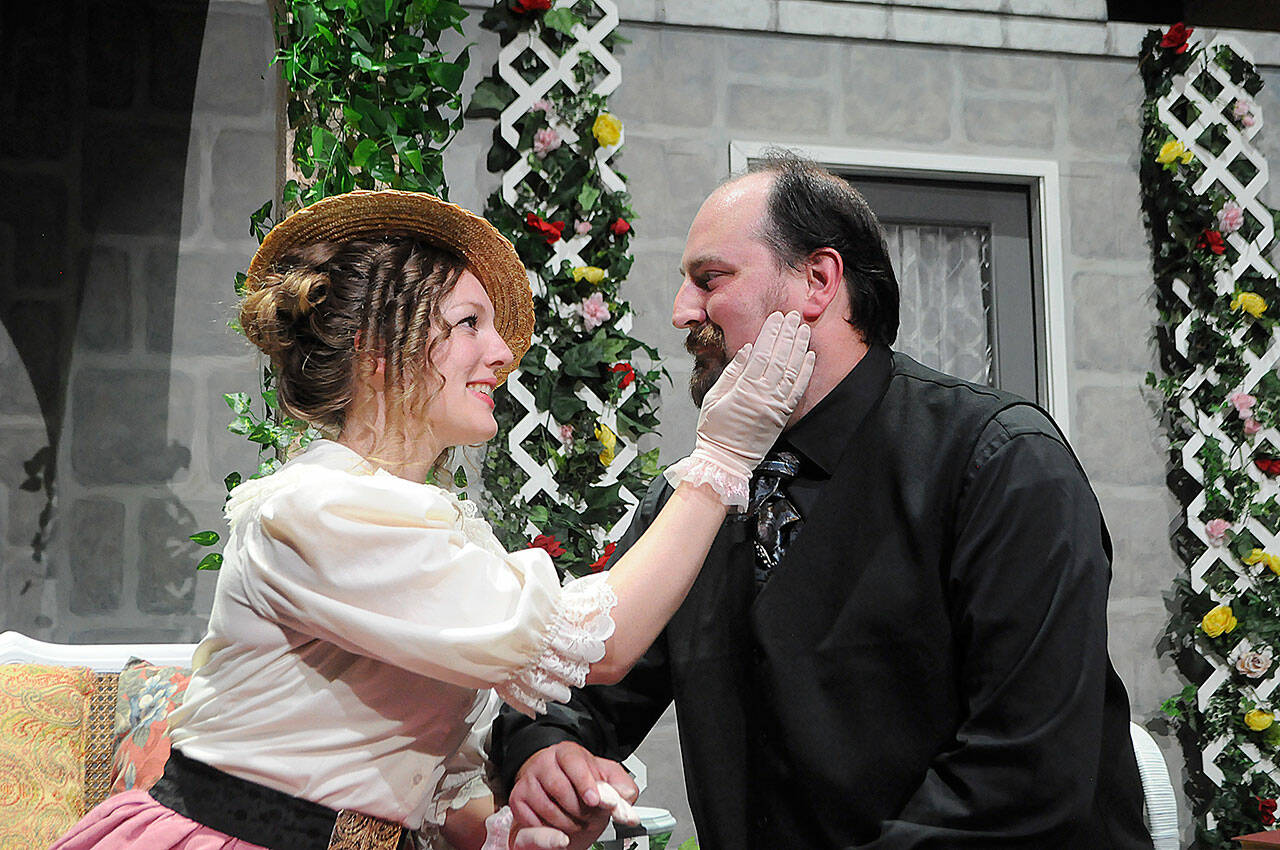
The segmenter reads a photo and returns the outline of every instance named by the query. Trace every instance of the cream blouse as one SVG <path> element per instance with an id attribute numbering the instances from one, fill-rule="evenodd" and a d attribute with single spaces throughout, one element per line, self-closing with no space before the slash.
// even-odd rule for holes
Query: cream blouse
<path id="1" fill-rule="evenodd" d="M 567 700 L 570 686 L 583 685 L 589 665 L 603 656 L 616 598 L 602 574 L 560 585 L 548 554 L 539 548 L 506 553 L 473 505 L 435 486 L 410 482 L 378 470 L 341 444 L 319 440 L 271 476 L 242 483 L 227 504 L 229 534 L 207 634 L 194 654 L 194 674 L 182 705 L 171 717 L 173 742 L 184 754 L 238 776 L 335 809 L 350 809 L 394 820 L 412 828 L 441 823 L 448 810 L 486 792 L 484 742 L 501 699 L 526 713 L 545 711 L 546 699 Z"/>

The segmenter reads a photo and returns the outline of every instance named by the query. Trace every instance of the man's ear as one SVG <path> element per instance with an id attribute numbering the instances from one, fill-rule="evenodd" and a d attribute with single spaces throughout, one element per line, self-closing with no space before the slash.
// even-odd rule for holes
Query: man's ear
<path id="1" fill-rule="evenodd" d="M 822 247 L 813 252 L 806 261 L 806 292 L 800 311 L 803 319 L 807 321 L 818 320 L 843 288 L 843 260 L 838 251 L 829 247 Z"/>

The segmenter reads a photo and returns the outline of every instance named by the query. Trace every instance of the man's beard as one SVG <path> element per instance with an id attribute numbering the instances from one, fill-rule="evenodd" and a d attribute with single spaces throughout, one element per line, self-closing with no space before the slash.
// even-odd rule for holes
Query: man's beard
<path id="1" fill-rule="evenodd" d="M 690 394 L 695 405 L 701 407 L 705 396 L 727 366 L 729 359 L 725 346 L 724 334 L 720 327 L 710 322 L 705 322 L 691 329 L 685 343 L 686 350 L 694 356 L 694 364 L 689 383 Z"/>

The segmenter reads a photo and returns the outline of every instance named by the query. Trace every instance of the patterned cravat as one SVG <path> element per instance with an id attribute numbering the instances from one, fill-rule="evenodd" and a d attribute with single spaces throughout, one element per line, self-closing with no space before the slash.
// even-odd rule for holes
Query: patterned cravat
<path id="1" fill-rule="evenodd" d="M 764 586 L 773 570 L 783 558 L 790 544 L 800 529 L 804 520 L 783 489 L 798 473 L 800 462 L 798 455 L 788 451 L 776 451 L 769 454 L 756 469 L 751 485 L 751 498 L 747 508 L 748 515 L 754 517 L 754 548 L 756 556 L 755 577 L 757 593 Z"/>

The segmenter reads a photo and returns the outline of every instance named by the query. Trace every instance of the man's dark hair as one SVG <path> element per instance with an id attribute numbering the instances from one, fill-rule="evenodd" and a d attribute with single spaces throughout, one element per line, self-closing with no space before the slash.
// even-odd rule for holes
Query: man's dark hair
<path id="1" fill-rule="evenodd" d="M 752 163 L 748 171 L 771 173 L 775 176 L 767 201 L 768 218 L 759 237 L 770 247 L 778 263 L 798 270 L 814 251 L 826 247 L 836 250 L 843 260 L 845 281 L 851 304 L 850 324 L 860 333 L 867 344 L 891 345 L 897 336 L 899 324 L 899 290 L 880 223 L 862 196 L 846 181 L 806 159 L 787 151 L 769 150 L 762 159 Z"/>

